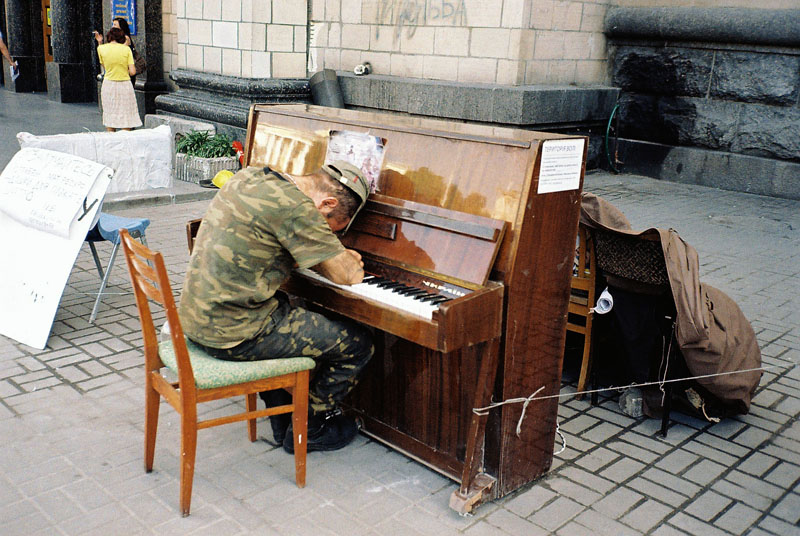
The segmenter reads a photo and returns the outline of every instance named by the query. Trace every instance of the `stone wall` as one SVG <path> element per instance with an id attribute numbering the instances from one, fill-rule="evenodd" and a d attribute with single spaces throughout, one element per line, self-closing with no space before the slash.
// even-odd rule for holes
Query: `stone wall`
<path id="1" fill-rule="evenodd" d="M 308 0 L 172 0 L 169 16 L 174 18 L 174 68 L 188 69 L 204 73 L 247 78 L 294 78 L 306 76 L 308 9 Z"/>
<path id="2" fill-rule="evenodd" d="M 663 178 L 786 197 L 800 198 L 800 138 L 797 134 L 800 121 L 800 10 L 786 10 L 659 8 L 617 8 L 609 11 L 605 28 L 612 44 L 611 65 L 612 83 L 622 89 L 619 110 L 619 135 L 627 140 L 621 160 L 625 169 Z"/>
<path id="3" fill-rule="evenodd" d="M 163 5 L 165 24 L 165 66 L 214 74 L 250 78 L 300 78 L 325 68 L 352 71 L 355 66 L 369 60 L 375 74 L 466 82 L 512 85 L 539 84 L 591 84 L 607 82 L 606 43 L 603 28 L 604 10 L 616 0 L 210 0 L 164 0 Z"/>
<path id="4" fill-rule="evenodd" d="M 394 76 L 476 83 L 494 83 L 508 85 L 541 84 L 588 84 L 606 82 L 606 46 L 602 23 L 606 8 L 614 0 L 499 0 L 490 2 L 475 0 L 349 0 L 345 1 L 313 1 L 309 50 L 310 71 L 325 68 L 351 71 L 358 63 L 370 62 L 374 73 Z"/>

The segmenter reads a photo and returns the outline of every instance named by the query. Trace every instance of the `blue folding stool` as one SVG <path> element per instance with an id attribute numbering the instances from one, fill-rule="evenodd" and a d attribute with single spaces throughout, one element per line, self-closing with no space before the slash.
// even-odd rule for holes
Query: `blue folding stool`
<path id="1" fill-rule="evenodd" d="M 151 224 L 148 218 L 129 218 L 117 216 L 101 212 L 97 224 L 90 230 L 85 239 L 89 244 L 98 272 L 102 280 L 90 317 L 89 322 L 94 323 L 102 294 L 107 284 L 120 243 L 119 230 L 126 229 L 132 237 L 137 238 L 146 246 L 145 230 Z M 107 268 L 103 271 L 94 243 L 103 240 L 111 242 L 113 246 Z"/>

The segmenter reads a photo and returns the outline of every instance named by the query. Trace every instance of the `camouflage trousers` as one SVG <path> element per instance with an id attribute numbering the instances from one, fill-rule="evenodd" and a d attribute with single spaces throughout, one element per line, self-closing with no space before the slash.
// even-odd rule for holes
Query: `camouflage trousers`
<path id="1" fill-rule="evenodd" d="M 352 321 L 332 319 L 300 307 L 291 307 L 284 295 L 278 294 L 280 304 L 266 328 L 256 336 L 230 349 L 207 349 L 211 354 L 220 359 L 239 361 L 247 361 L 304 356 L 312 358 L 316 363 L 309 389 L 309 405 L 312 412 L 320 412 L 335 408 L 354 387 L 361 371 L 374 353 L 371 334 L 368 329 Z"/>

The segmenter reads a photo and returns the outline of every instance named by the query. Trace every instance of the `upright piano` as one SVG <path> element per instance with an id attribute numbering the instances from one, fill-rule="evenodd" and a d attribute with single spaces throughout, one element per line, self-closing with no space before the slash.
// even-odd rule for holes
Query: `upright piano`
<path id="1" fill-rule="evenodd" d="M 376 352 L 347 403 L 363 421 L 363 432 L 458 482 L 449 506 L 464 514 L 482 502 L 506 495 L 545 473 L 551 466 L 556 427 L 557 399 L 536 400 L 527 405 L 517 434 L 523 403 L 504 404 L 485 412 L 472 411 L 500 401 L 559 393 L 569 294 L 586 157 L 586 138 L 388 114 L 299 104 L 265 105 L 251 107 L 245 153 L 245 165 L 268 166 L 292 173 L 312 171 L 323 163 L 324 151 L 317 141 L 331 131 L 351 131 L 379 136 L 387 142 L 376 191 L 342 242 L 361 252 L 365 262 L 366 282 L 354 287 L 338 286 L 308 271 L 296 273 L 283 289 L 327 311 L 349 317 L 374 328 Z"/>

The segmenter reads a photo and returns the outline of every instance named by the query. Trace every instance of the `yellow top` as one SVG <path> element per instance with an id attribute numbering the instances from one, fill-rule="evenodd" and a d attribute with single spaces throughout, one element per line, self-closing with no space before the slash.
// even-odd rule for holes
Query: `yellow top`
<path id="1" fill-rule="evenodd" d="M 130 80 L 130 76 L 128 72 L 128 65 L 133 65 L 134 63 L 132 52 L 129 46 L 115 42 L 98 45 L 97 50 L 100 62 L 105 69 L 105 79 L 116 81 L 126 81 Z"/>

